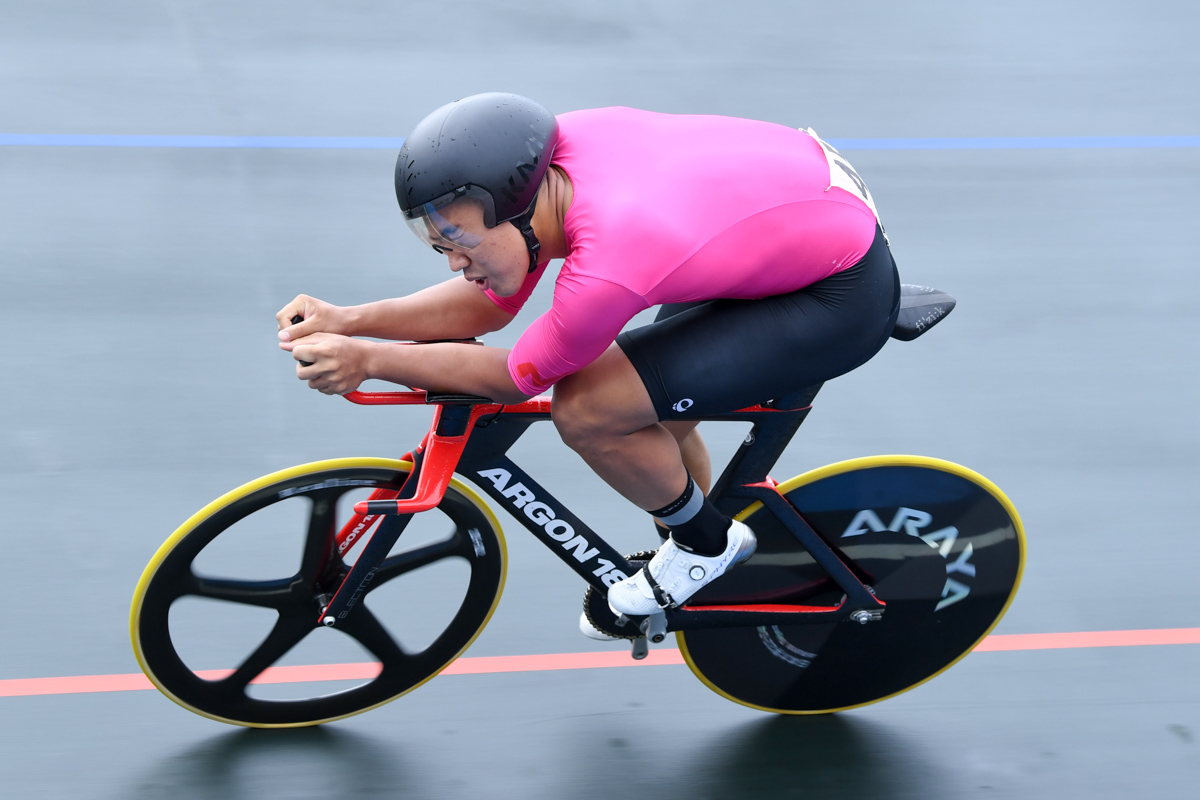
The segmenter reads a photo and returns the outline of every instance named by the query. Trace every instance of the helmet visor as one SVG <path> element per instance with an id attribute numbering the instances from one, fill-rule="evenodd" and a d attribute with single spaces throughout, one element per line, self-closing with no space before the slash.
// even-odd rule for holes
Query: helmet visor
<path id="1" fill-rule="evenodd" d="M 482 192 L 472 191 L 472 187 L 467 187 L 465 191 L 461 190 L 413 208 L 404 214 L 407 224 L 417 237 L 441 254 L 452 248 L 469 250 L 479 245 L 490 228 L 486 225 L 487 209 L 490 204 L 491 196 Z"/>

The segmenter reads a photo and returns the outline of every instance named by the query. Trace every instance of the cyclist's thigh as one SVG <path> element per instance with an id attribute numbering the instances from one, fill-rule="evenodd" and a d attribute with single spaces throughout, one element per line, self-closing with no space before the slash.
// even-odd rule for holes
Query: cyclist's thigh
<path id="1" fill-rule="evenodd" d="M 665 306 L 656 323 L 621 334 L 616 341 L 640 375 L 661 419 L 727 411 L 772 399 L 848 372 L 868 360 L 883 346 L 891 332 L 898 309 L 899 281 L 893 260 L 880 231 L 874 243 L 860 263 L 794 293 L 755 300 L 717 300 L 685 307 Z"/>

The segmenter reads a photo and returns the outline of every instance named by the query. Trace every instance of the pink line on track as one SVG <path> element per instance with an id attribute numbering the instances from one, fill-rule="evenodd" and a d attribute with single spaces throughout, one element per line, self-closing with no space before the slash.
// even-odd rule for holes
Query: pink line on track
<path id="1" fill-rule="evenodd" d="M 681 665 L 684 661 L 679 651 L 673 647 L 651 650 L 646 660 L 633 661 L 626 650 L 618 651 L 460 658 L 447 667 L 441 675 L 454 675 L 646 666 Z M 1018 651 L 1056 649 L 1191 644 L 1200 644 L 1200 628 L 992 635 L 975 648 L 975 652 Z M 155 687 L 142 673 L 0 680 L 0 697 L 149 690 Z M 254 683 L 284 683 L 344 680 L 369 680 L 378 674 L 380 667 L 377 663 L 271 667 L 256 679 Z M 213 680 L 227 676 L 231 670 L 203 670 L 196 673 L 204 679 Z"/>
<path id="2" fill-rule="evenodd" d="M 993 635 L 988 637 L 975 648 L 976 652 L 1105 647 L 1192 644 L 1200 643 L 1200 628 L 1182 628 L 1178 629 L 1162 629 L 1115 631 Z"/>

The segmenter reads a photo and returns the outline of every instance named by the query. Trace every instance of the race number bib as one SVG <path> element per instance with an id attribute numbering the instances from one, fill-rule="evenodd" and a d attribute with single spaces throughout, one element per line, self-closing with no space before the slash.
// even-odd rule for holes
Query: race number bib
<path id="1" fill-rule="evenodd" d="M 870 209 L 878 221 L 879 217 L 873 198 L 861 177 L 845 158 L 834 148 L 819 137 L 811 127 L 803 130 L 821 145 L 829 167 L 830 181 L 830 188 L 836 186 L 860 198 Z"/>

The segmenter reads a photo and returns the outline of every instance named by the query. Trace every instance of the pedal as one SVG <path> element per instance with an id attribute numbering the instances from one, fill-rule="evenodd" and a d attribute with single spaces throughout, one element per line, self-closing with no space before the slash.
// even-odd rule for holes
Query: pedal
<path id="1" fill-rule="evenodd" d="M 667 632 L 665 614 L 661 611 L 645 618 L 640 627 L 647 640 L 656 644 L 661 643 L 665 638 Z"/>
<path id="2" fill-rule="evenodd" d="M 635 660 L 643 660 L 648 656 L 649 650 L 648 642 L 645 636 L 641 636 L 632 640 L 632 658 Z"/>

